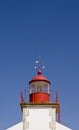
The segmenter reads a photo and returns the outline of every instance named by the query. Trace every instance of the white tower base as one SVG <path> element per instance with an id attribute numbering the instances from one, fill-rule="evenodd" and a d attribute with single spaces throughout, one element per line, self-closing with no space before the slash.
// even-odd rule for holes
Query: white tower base
<path id="1" fill-rule="evenodd" d="M 5 130 L 23 130 L 23 122 L 21 122 L 17 124 Z M 56 130 L 73 130 L 61 124 L 56 122 Z"/>

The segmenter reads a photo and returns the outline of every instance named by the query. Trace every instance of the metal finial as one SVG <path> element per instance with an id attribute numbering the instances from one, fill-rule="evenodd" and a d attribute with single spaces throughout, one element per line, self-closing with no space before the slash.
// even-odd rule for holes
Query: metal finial
<path id="1" fill-rule="evenodd" d="M 40 60 L 40 56 L 38 60 L 36 60 L 35 64 L 36 62 L 35 69 L 39 70 L 43 68 L 44 69 L 45 68 L 44 63 Z"/>

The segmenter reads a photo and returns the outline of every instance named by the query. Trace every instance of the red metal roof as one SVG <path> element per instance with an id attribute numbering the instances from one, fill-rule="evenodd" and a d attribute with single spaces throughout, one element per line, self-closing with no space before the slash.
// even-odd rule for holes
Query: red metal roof
<path id="1" fill-rule="evenodd" d="M 29 84 L 36 81 L 44 81 L 48 83 L 49 84 L 51 84 L 49 80 L 44 76 L 42 75 L 42 71 L 39 70 L 38 73 L 38 75 L 34 77 L 30 82 L 29 80 Z"/>

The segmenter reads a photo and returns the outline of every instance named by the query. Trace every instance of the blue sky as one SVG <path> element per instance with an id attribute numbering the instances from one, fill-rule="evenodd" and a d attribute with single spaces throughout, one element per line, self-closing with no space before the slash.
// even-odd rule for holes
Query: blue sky
<path id="1" fill-rule="evenodd" d="M 20 101 L 20 90 L 26 89 L 27 91 L 29 87 L 28 83 L 36 73 L 36 71 L 34 68 L 35 62 L 40 55 L 42 60 L 45 64 L 46 68 L 43 71 L 43 75 L 45 75 L 52 83 L 50 87 L 54 90 L 58 89 L 59 93 L 59 99 L 61 106 L 61 123 L 67 126 L 72 128 L 74 130 L 78 130 L 79 128 L 79 100 L 78 102 L 79 96 L 79 3 L 77 0 L 73 1 L 69 0 L 54 0 L 56 1 L 50 0 L 51 1 L 45 0 L 35 1 L 29 0 L 31 1 L 23 0 L 24 1 L 18 0 L 4 0 L 0 2 L 0 90 L 0 129 L 3 130 L 22 120 L 22 114 L 19 103 Z M 53 101 L 53 96 L 51 92 L 51 98 Z"/>

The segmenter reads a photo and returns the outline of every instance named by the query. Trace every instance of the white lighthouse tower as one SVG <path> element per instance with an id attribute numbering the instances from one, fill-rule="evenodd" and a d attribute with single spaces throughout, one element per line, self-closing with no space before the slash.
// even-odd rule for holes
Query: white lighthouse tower
<path id="1" fill-rule="evenodd" d="M 33 78 L 29 83 L 30 87 L 30 91 L 29 98 L 30 102 L 26 103 L 27 102 L 21 102 L 21 106 L 23 113 L 23 130 L 44 130 L 42 129 L 47 130 L 56 130 L 56 114 L 58 110 L 59 105 L 58 102 L 50 102 L 50 90 L 49 92 L 50 82 L 46 77 L 42 76 L 42 71 L 39 70 L 38 73 L 38 75 Z"/>
<path id="2" fill-rule="evenodd" d="M 29 102 L 27 102 L 25 101 L 23 96 L 21 92 L 20 103 L 20 104 L 22 111 L 23 115 L 22 120 L 23 121 L 15 125 L 10 128 L 6 129 L 9 130 L 71 130 L 71 129 L 61 124 L 60 123 L 60 106 L 58 100 L 58 92 L 56 92 L 56 98 L 54 102 L 51 102 L 50 99 L 50 86 L 51 84 L 49 80 L 44 76 L 43 77 L 41 67 L 42 66 L 38 65 L 38 69 L 37 74 L 36 76 L 32 78 L 33 79 L 29 81 L 29 88 L 30 86 L 29 91 L 30 89 L 29 94 Z M 58 119 L 57 117 L 58 114 Z"/>

